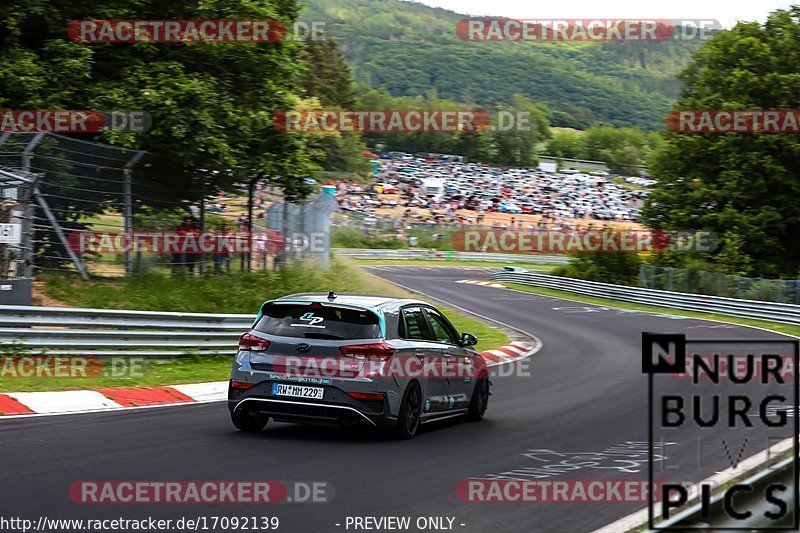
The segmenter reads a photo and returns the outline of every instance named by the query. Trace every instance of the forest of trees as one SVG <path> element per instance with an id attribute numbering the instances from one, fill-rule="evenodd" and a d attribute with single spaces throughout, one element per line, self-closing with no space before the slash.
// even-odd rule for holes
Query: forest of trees
<path id="1" fill-rule="evenodd" d="M 647 42 L 559 43 L 481 43 L 461 41 L 453 30 L 464 15 L 414 2 L 395 0 L 310 0 L 302 15 L 303 20 L 324 22 L 326 33 L 339 40 L 358 83 L 374 88 L 384 88 L 393 96 L 425 96 L 433 87 L 440 97 L 487 106 L 509 103 L 517 93 L 548 107 L 548 120 L 556 126 L 584 129 L 597 122 L 620 127 L 635 127 L 652 130 L 661 128 L 666 114 L 681 88 L 677 75 L 689 63 L 691 54 L 703 43 L 699 40 Z"/>

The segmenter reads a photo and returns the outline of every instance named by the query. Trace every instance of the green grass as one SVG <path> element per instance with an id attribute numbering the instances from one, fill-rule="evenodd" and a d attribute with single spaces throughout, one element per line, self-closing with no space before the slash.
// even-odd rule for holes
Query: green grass
<path id="1" fill-rule="evenodd" d="M 476 336 L 479 341 L 475 348 L 481 351 L 498 348 L 506 345 L 510 342 L 509 338 L 505 333 L 482 322 L 461 315 L 454 311 L 442 306 L 438 306 L 442 311 L 460 333 L 470 333 Z"/>
<path id="2" fill-rule="evenodd" d="M 124 278 L 94 278 L 84 283 L 72 276 L 50 275 L 42 276 L 47 294 L 74 307 L 189 312 L 234 313 L 255 313 L 263 301 L 292 293 L 317 291 L 358 292 L 366 289 L 358 273 L 340 261 L 334 261 L 330 269 L 325 270 L 309 264 L 298 264 L 284 270 L 247 273 L 234 273 L 218 276 L 211 274 L 201 277 L 182 275 L 175 277 L 150 273 Z"/>
<path id="3" fill-rule="evenodd" d="M 751 319 L 716 313 L 704 313 L 659 306 L 635 304 L 608 299 L 587 296 L 571 292 L 504 282 L 498 282 L 510 288 L 522 291 L 560 298 L 564 298 L 597 305 L 648 312 L 679 315 L 692 318 L 715 320 L 756 327 L 765 328 L 789 335 L 800 336 L 800 326 L 788 324 Z"/>
<path id="4" fill-rule="evenodd" d="M 372 293 L 400 297 L 415 297 L 403 289 L 366 273 L 354 263 L 343 259 L 336 259 L 327 271 L 311 265 L 298 264 L 279 272 L 263 272 L 200 277 L 172 277 L 160 275 L 144 275 L 125 278 L 95 278 L 85 283 L 75 276 L 55 275 L 42 276 L 45 292 L 50 296 L 75 307 L 169 311 L 255 314 L 263 301 L 297 292 L 327 291 Z M 233 345 L 229 355 L 216 356 L 193 354 L 172 358 L 145 357 L 140 371 L 128 377 L 49 378 L 20 378 L 0 377 L 0 391 L 45 391 L 164 385 L 227 380 L 235 350 Z M 482 322 L 466 317 L 446 308 L 441 309 L 460 332 L 472 333 L 479 338 L 478 350 L 489 350 L 508 344 L 510 338 L 506 334 Z M 24 355 L 24 350 L 18 345 L 0 345 L 0 356 Z"/>

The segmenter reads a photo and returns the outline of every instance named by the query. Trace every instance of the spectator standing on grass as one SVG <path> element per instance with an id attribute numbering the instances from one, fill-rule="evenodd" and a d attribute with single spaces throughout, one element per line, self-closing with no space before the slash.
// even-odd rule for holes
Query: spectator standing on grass
<path id="1" fill-rule="evenodd" d="M 223 222 L 220 226 L 216 238 L 216 244 L 214 256 L 214 266 L 215 274 L 222 274 L 223 268 L 224 266 L 226 272 L 230 274 L 231 264 L 231 249 L 233 244 L 230 240 L 230 233 L 228 230 L 227 224 Z"/>
<path id="2" fill-rule="evenodd" d="M 186 216 L 175 230 L 178 235 L 178 241 L 177 246 L 172 255 L 173 256 L 172 269 L 173 274 L 182 271 L 184 266 L 186 265 L 186 257 L 183 252 L 186 242 L 185 237 L 192 230 L 191 223 L 192 218 L 190 216 Z"/>
<path id="3" fill-rule="evenodd" d="M 199 243 L 201 235 L 201 231 L 199 227 L 199 221 L 193 217 L 188 217 L 189 222 L 188 223 L 189 227 L 187 232 L 193 239 L 194 246 L 190 252 L 184 254 L 185 258 L 185 262 L 189 272 L 194 275 L 196 265 L 201 261 L 202 255 L 199 251 Z"/>

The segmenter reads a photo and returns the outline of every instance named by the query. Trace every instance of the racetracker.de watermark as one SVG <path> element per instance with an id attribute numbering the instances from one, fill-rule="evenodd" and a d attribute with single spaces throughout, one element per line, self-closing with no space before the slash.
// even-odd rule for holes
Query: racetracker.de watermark
<path id="1" fill-rule="evenodd" d="M 677 110 L 670 113 L 667 118 L 668 128 L 674 132 L 681 133 L 791 133 L 795 134 L 800 133 L 800 110 Z"/>
<path id="2" fill-rule="evenodd" d="M 308 380 L 362 377 L 370 379 L 415 379 L 422 380 L 435 379 L 462 380 L 468 382 L 487 374 L 487 377 L 531 377 L 530 359 L 520 359 L 513 364 L 495 365 L 487 368 L 482 365 L 477 365 L 468 357 L 443 357 L 433 352 L 424 357 L 398 356 L 379 358 L 366 355 L 358 358 L 347 356 L 269 356 L 267 362 L 270 366 L 274 376 L 285 379 L 301 381 Z M 249 364 L 260 364 L 261 355 L 251 355 Z"/>
<path id="3" fill-rule="evenodd" d="M 676 250 L 708 252 L 715 250 L 717 241 L 715 235 L 709 232 L 671 232 L 656 230 L 540 230 L 520 231 L 500 229 L 496 230 L 463 230 L 455 232 L 452 237 L 453 250 L 469 252 L 526 253 L 546 253 L 563 254 L 588 252 L 601 253 L 645 253 Z"/>
<path id="4" fill-rule="evenodd" d="M 102 20 L 87 19 L 70 21 L 67 30 L 69 38 L 73 41 L 83 43 L 208 43 L 221 42 L 254 43 L 276 42 L 290 40 L 302 41 L 325 40 L 325 21 L 296 21 L 289 27 L 279 20 L 238 20 L 222 19 L 200 20 Z"/>
<path id="5" fill-rule="evenodd" d="M 121 111 L 63 110 L 22 110 L 0 109 L 0 133 L 37 133 L 41 132 L 58 133 L 94 133 L 102 131 L 135 132 L 146 132 L 152 126 L 152 118 L 148 112 L 143 110 Z"/>
<path id="6" fill-rule="evenodd" d="M 205 42 L 274 42 L 283 40 L 286 33 L 284 23 L 275 20 L 130 20 L 72 20 L 68 26 L 68 36 L 72 41 L 84 43 L 96 42 L 105 43 L 130 43 L 143 42 L 154 43 Z"/>
<path id="7" fill-rule="evenodd" d="M 149 254 L 179 253 L 238 254 L 255 252 L 264 253 L 277 253 L 285 249 L 310 249 L 311 251 L 324 250 L 324 235 L 320 233 L 303 234 L 302 236 L 294 235 L 284 238 L 281 233 L 269 230 L 257 232 L 232 232 L 211 230 L 193 232 L 171 231 L 102 232 L 82 231 L 73 231 L 68 236 L 68 245 L 73 251 L 83 254 L 125 253 L 130 252 Z"/>
<path id="8" fill-rule="evenodd" d="M 499 111 L 493 114 L 483 110 L 358 110 L 325 109 L 323 110 L 283 110 L 276 113 L 273 118 L 273 125 L 278 131 L 292 133 L 421 133 L 449 133 L 495 131 L 532 131 L 531 112 L 521 111 Z"/>
<path id="9" fill-rule="evenodd" d="M 428 132 L 445 133 L 483 131 L 490 127 L 490 115 L 484 111 L 468 110 L 329 110 L 286 110 L 277 112 L 273 118 L 273 125 L 278 131 L 294 133 L 352 133 L 356 132 L 375 133 L 415 133 Z"/>
<path id="10" fill-rule="evenodd" d="M 328 503 L 333 500 L 335 492 L 334 487 L 330 482 L 321 481 L 229 480 L 84 480 L 74 482 L 67 488 L 70 501 L 81 504 L 261 504 L 287 503 Z"/>
<path id="11" fill-rule="evenodd" d="M 31 378 L 46 379 L 69 378 L 140 378 L 145 376 L 147 369 L 147 361 L 144 357 L 121 356 L 99 357 L 101 356 L 57 355 L 13 355 L 11 356 L 0 356 L 0 378 Z"/>
<path id="12" fill-rule="evenodd" d="M 465 41 L 487 42 L 508 41 L 552 42 L 591 41 L 616 41 L 649 42 L 672 40 L 680 40 L 709 39 L 715 31 L 723 29 L 720 22 L 713 19 L 530 19 L 489 18 L 465 18 L 456 24 L 456 33 L 459 38 Z"/>
<path id="13" fill-rule="evenodd" d="M 648 501 L 648 482 L 641 480 L 617 480 L 611 479 L 591 480 L 500 480 L 468 479 L 459 482 L 456 487 L 456 495 L 460 501 L 470 503 L 555 503 L 644 502 Z M 658 495 L 660 482 L 655 482 L 654 486 Z"/>

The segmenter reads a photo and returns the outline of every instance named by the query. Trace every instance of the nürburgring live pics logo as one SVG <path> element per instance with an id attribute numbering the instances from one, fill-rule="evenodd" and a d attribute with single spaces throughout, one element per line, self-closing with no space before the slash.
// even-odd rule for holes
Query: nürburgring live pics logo
<path id="1" fill-rule="evenodd" d="M 654 479 L 665 480 L 658 488 L 659 494 L 648 493 L 648 526 L 652 531 L 720 530 L 719 523 L 725 531 L 752 531 L 755 523 L 758 530 L 777 530 L 798 529 L 800 522 L 791 488 L 798 494 L 798 408 L 800 403 L 797 366 L 800 341 L 792 339 L 738 340 L 687 340 L 683 334 L 642 333 L 642 368 L 648 379 L 649 486 L 654 487 Z M 738 467 L 743 459 L 787 439 L 792 439 L 794 459 L 790 483 L 780 476 L 766 477 L 753 486 L 739 479 L 750 479 L 754 474 Z M 669 456 L 659 463 L 656 477 L 652 457 L 661 442 L 676 443 Z M 716 487 L 706 477 L 727 470 L 734 472 L 733 482 Z M 759 470 L 767 473 L 777 460 L 769 458 L 768 464 L 760 466 Z M 699 504 L 699 511 L 678 515 L 694 504 Z"/>

